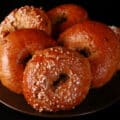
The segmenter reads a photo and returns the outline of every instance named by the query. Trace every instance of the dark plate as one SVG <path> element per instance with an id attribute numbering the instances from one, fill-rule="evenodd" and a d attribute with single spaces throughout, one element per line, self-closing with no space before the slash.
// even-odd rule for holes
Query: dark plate
<path id="1" fill-rule="evenodd" d="M 30 107 L 26 102 L 23 96 L 22 95 L 18 95 L 11 92 L 0 84 L 0 102 L 9 107 L 20 112 L 30 115 L 38 116 L 43 117 L 68 117 L 79 116 L 93 113 L 101 110 L 107 107 L 108 107 L 119 100 L 120 100 L 120 72 L 118 72 L 112 79 L 108 84 L 101 88 L 94 90 L 90 90 L 90 91 L 87 97 L 82 104 L 77 107 L 73 110 L 69 111 L 62 111 L 54 113 L 45 112 L 41 113 L 37 112 Z"/>
<path id="2" fill-rule="evenodd" d="M 9 107 L 17 111 L 30 115 L 38 116 L 43 117 L 66 117 L 79 116 L 93 113 L 103 109 L 111 105 L 119 100 L 120 100 L 120 72 L 118 72 L 112 79 L 108 84 L 101 88 L 94 90 L 90 90 L 90 91 L 87 97 L 82 104 L 77 107 L 73 110 L 69 111 L 62 111 L 54 113 L 45 112 L 41 113 L 39 113 L 32 109 L 26 102 L 23 96 L 21 95 L 17 95 L 11 92 L 0 84 L 0 102 Z M 94 20 L 98 20 L 107 24 L 112 25 L 120 25 L 119 20 L 120 22 L 120 19 L 116 13 L 119 11 L 120 11 L 120 8 L 116 6 L 119 5 L 116 1 L 107 3 L 108 1 L 106 3 L 99 0 L 98 1 L 94 0 L 67 0 L 20 0 L 13 0 L 11 1 L 5 0 L 0 3 L 0 20 L 2 21 L 5 16 L 12 10 L 17 7 L 28 5 L 41 6 L 46 10 L 47 10 L 57 5 L 65 3 L 74 3 L 82 5 L 85 9 L 86 8 L 89 14 L 90 18 Z M 101 8 L 102 6 L 102 10 Z"/>

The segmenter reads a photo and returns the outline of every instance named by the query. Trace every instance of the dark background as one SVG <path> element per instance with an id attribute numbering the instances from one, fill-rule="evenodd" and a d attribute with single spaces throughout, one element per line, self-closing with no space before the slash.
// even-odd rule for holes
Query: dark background
<path id="1" fill-rule="evenodd" d="M 110 119 L 115 120 L 120 120 L 120 102 L 113 104 L 112 106 L 107 108 L 103 110 L 89 115 L 77 117 L 71 118 L 62 118 L 63 120 L 66 119 L 72 120 L 70 119 L 77 120 L 102 120 L 106 119 L 106 120 Z M 6 119 L 15 120 L 48 120 L 48 118 L 37 117 L 31 116 L 26 115 L 15 111 L 8 108 L 7 108 L 1 104 L 0 105 L 0 120 L 8 120 Z M 52 120 L 52 119 L 53 118 L 49 119 Z M 54 118 L 57 119 L 59 118 Z"/>
<path id="2" fill-rule="evenodd" d="M 85 8 L 88 12 L 90 18 L 94 20 L 103 22 L 104 23 L 109 25 L 113 25 L 120 26 L 120 6 L 118 2 L 118 0 L 80 0 L 8 0 L 1 0 L 0 3 L 0 21 L 2 21 L 7 14 L 12 10 L 17 7 L 20 7 L 26 5 L 43 6 L 45 10 L 48 10 L 53 7 L 60 4 L 67 3 L 78 3 Z M 77 117 L 71 119 L 76 119 L 93 120 L 97 119 L 98 120 L 112 118 L 116 119 L 120 119 L 120 101 L 118 101 L 118 102 L 105 109 L 95 113 L 89 115 Z M 19 120 L 42 120 L 46 118 L 35 117 L 26 115 L 15 111 L 10 109 L 5 106 L 1 104 L 0 105 L 0 120 L 4 119 Z"/>
<path id="3" fill-rule="evenodd" d="M 10 0 L 12 1 L 8 0 L 1 0 L 0 3 L 0 20 L 4 20 L 2 19 L 12 10 L 17 7 L 20 7 L 24 5 L 29 5 L 40 6 L 44 7 L 45 10 L 47 10 L 57 5 L 65 3 L 74 3 L 82 5 L 88 12 L 88 13 L 90 17 L 91 18 L 95 20 L 97 20 L 103 22 L 107 24 L 120 26 L 120 14 L 119 16 L 120 9 L 120 5 L 118 0 Z"/>

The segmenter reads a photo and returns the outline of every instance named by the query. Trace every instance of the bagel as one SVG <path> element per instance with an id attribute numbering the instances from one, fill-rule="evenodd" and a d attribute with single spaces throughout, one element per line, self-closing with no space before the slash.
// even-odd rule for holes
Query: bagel
<path id="1" fill-rule="evenodd" d="M 75 24 L 83 21 L 87 19 L 88 18 L 88 14 L 86 10 L 82 7 L 78 5 L 74 4 L 64 4 L 57 6 L 54 8 L 50 9 L 47 13 L 50 19 L 51 19 L 53 31 L 52 34 L 53 32 L 53 37 L 57 37 L 59 34 L 60 33 L 62 32 L 69 27 L 70 27 Z"/>
<path id="2" fill-rule="evenodd" d="M 84 21 L 84 22 L 74 25 L 73 26 L 62 33 L 61 33 L 59 38 L 58 40 L 59 44 L 66 47 L 67 48 L 77 51 L 81 54 L 82 54 L 89 59 L 91 65 L 92 75 L 93 76 L 92 83 L 92 87 L 95 88 L 101 87 L 107 83 L 112 77 L 116 71 L 118 64 L 120 51 L 119 46 L 119 41 L 113 31 L 106 25 L 102 23 L 93 21 Z"/>
<path id="3" fill-rule="evenodd" d="M 35 109 L 40 112 L 45 111 L 53 112 L 63 110 L 70 110 L 72 109 L 81 103 L 86 97 L 90 87 L 91 83 L 91 73 L 89 61 L 84 57 L 78 54 L 74 51 L 71 51 L 65 48 L 59 47 L 52 47 L 54 48 L 49 48 L 44 50 L 38 51 L 33 55 L 32 59 L 28 62 L 24 72 L 23 79 L 23 93 L 27 102 Z"/>
<path id="4" fill-rule="evenodd" d="M 30 28 L 35 29 L 42 30 L 46 32 L 46 33 L 50 35 L 51 33 L 51 22 L 44 10 L 42 10 L 42 9 L 31 6 L 25 5 L 27 6 L 25 6 L 18 8 L 15 9 L 9 13 L 1 23 L 0 26 L 0 39 L 1 39 L 8 35 L 9 33 L 14 31 L 18 29 Z"/>
<path id="5" fill-rule="evenodd" d="M 34 29 L 19 29 L 21 30 L 17 30 L 13 32 L 12 32 L 3 39 L 5 40 L 0 41 L 0 75 L 1 83 L 10 90 L 16 93 L 22 93 L 22 85 L 23 73 L 25 66 L 27 62 L 32 56 L 36 50 L 39 50 L 47 48 L 52 46 L 56 46 L 56 42 L 49 36 L 43 31 L 38 30 Z"/>

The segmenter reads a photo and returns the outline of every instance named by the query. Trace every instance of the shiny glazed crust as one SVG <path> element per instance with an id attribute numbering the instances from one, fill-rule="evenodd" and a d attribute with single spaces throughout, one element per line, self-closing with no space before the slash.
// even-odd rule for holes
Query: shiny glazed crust
<path id="1" fill-rule="evenodd" d="M 27 62 L 32 56 L 36 50 L 39 50 L 54 46 L 56 46 L 56 42 L 51 38 L 43 31 L 32 29 L 20 29 L 22 30 L 17 30 L 13 32 L 11 32 L 8 36 L 3 39 L 5 40 L 0 41 L 0 77 L 2 84 L 12 91 L 16 93 L 22 93 L 22 88 L 21 84 L 23 77 L 23 72 Z"/>
<path id="2" fill-rule="evenodd" d="M 119 42 L 116 36 L 112 30 L 106 25 L 105 24 L 93 21 L 85 21 L 85 22 L 78 24 L 75 25 L 65 31 L 66 32 L 61 33 L 61 34 L 58 40 L 59 44 L 60 44 L 70 49 L 75 50 L 81 53 L 82 52 L 86 53 L 89 60 L 91 64 L 91 68 L 93 76 L 92 85 L 92 87 L 96 87 L 94 88 L 100 87 L 107 83 L 109 81 L 116 71 L 119 59 L 120 50 L 119 47 Z"/>

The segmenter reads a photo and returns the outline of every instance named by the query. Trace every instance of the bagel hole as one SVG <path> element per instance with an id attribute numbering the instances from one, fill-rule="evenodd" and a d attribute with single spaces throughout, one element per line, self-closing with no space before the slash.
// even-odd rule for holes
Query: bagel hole
<path id="1" fill-rule="evenodd" d="M 66 21 L 67 19 L 64 13 L 63 15 L 57 16 L 53 24 L 55 25 L 59 25 Z"/>
<path id="2" fill-rule="evenodd" d="M 67 19 L 66 14 L 64 13 L 59 14 L 61 15 L 56 16 L 52 24 L 53 24 L 53 31 L 52 35 L 55 40 L 57 40 L 59 36 L 59 35 L 61 32 L 61 31 L 60 27 L 62 23 L 64 23 Z"/>
<path id="3" fill-rule="evenodd" d="M 64 47 L 64 43 L 60 41 L 61 42 L 57 42 L 59 43 L 57 44 L 61 46 Z"/>
<path id="4" fill-rule="evenodd" d="M 90 50 L 88 48 L 85 48 L 81 49 L 76 49 L 77 52 L 85 57 L 89 57 L 91 54 Z"/>
<path id="5" fill-rule="evenodd" d="M 67 74 L 63 73 L 61 73 L 58 77 L 58 79 L 53 82 L 54 89 L 55 88 L 56 88 L 61 85 L 61 84 L 66 82 L 69 78 L 69 76 Z"/>
<path id="6" fill-rule="evenodd" d="M 16 63 L 20 64 L 24 64 L 25 67 L 26 65 L 26 63 L 33 57 L 31 56 L 33 55 L 29 54 L 22 59 L 18 60 L 18 62 Z"/>
<path id="7" fill-rule="evenodd" d="M 33 57 L 31 56 L 33 55 L 29 54 L 23 59 L 22 63 L 25 65 L 26 65 L 26 63 Z"/>
<path id="8" fill-rule="evenodd" d="M 8 31 L 4 32 L 2 32 L 4 38 L 5 37 L 8 35 L 9 35 L 10 32 Z"/>

